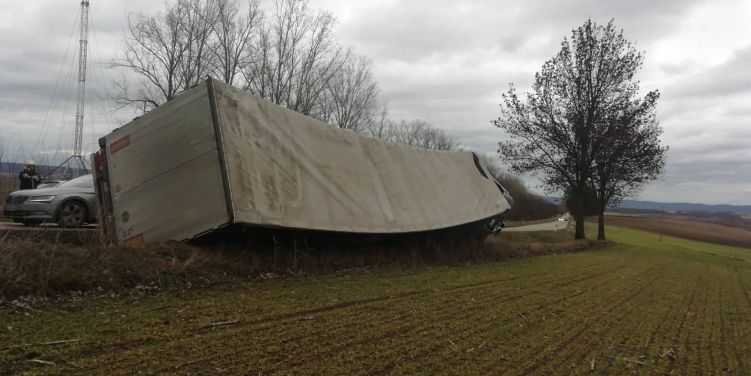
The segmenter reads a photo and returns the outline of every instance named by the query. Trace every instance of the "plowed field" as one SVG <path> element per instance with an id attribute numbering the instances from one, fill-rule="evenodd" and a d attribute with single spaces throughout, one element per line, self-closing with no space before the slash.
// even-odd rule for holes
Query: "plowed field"
<path id="1" fill-rule="evenodd" d="M 628 216 L 608 215 L 605 223 L 612 225 L 626 227 L 688 239 L 751 249 L 751 232 L 748 228 L 704 221 L 700 218 L 693 218 L 685 216 L 652 215 L 636 216 Z"/>
<path id="2" fill-rule="evenodd" d="M 751 251 L 665 237 L 632 230 L 610 228 L 610 235 L 618 244 L 603 250 L 481 265 L 430 268 L 413 271 L 385 271 L 257 282 L 178 294 L 164 293 L 142 298 L 96 298 L 40 310 L 0 309 L 0 373 L 129 375 L 136 374 L 357 375 L 473 375 L 624 374 L 751 375 Z M 74 342 L 48 344 L 62 339 Z"/>

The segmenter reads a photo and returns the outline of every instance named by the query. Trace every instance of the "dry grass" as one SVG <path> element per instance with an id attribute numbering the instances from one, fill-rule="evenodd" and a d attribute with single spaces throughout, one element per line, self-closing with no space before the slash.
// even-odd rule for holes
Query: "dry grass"
<path id="1" fill-rule="evenodd" d="M 138 298 L 92 299 L 43 310 L 0 309 L 0 369 L 7 373 L 128 375 L 133 374 L 368 375 L 468 375 L 618 374 L 745 375 L 751 373 L 751 254 L 746 250 L 665 237 L 633 230 L 610 228 L 610 235 L 618 244 L 603 251 L 539 257 L 508 262 L 425 268 L 417 270 L 390 270 L 251 282 L 179 293 L 168 293 Z M 61 340 L 75 340 L 57 345 L 45 344 Z"/>
<path id="2" fill-rule="evenodd" d="M 564 231 L 522 232 L 502 232 L 498 235 L 489 237 L 485 246 L 486 251 L 490 254 L 497 255 L 496 260 L 501 260 L 511 258 L 527 257 L 578 252 L 595 248 L 604 248 L 611 245 L 610 243 L 590 240 L 573 240 L 573 233 L 568 230 Z"/>
<path id="3" fill-rule="evenodd" d="M 699 241 L 742 247 L 751 248 L 751 231 L 744 228 L 706 221 L 685 216 L 652 215 L 636 216 L 624 216 L 610 215 L 605 218 L 607 224 L 632 228 Z"/>
<path id="4" fill-rule="evenodd" d="M 748 230 L 751 230 L 751 219 L 743 217 L 743 216 L 731 213 L 686 213 L 688 214 L 671 215 L 671 217 L 711 223 L 718 224 L 731 227 L 735 227 Z"/>
<path id="5" fill-rule="evenodd" d="M 0 172 L 0 218 L 2 218 L 2 209 L 5 203 L 6 198 L 9 193 L 17 189 L 17 183 L 15 177 L 4 173 Z"/>
<path id="6" fill-rule="evenodd" d="M 102 291 L 120 291 L 138 286 L 148 286 L 154 288 L 167 288 L 206 284 L 243 274 L 238 269 L 236 260 L 226 254 L 213 252 L 179 243 L 169 243 L 153 246 L 146 249 L 130 249 L 92 245 L 80 245 L 25 239 L 0 241 L 0 298 L 11 299 L 22 295 L 53 296 L 71 292 Z"/>
<path id="7" fill-rule="evenodd" d="M 130 249 L 109 246 L 99 242 L 98 231 L 59 231 L 51 229 L 0 232 L 0 298 L 12 299 L 23 295 L 56 296 L 73 291 L 120 291 L 143 285 L 162 289 L 167 288 L 205 285 L 220 281 L 254 278 L 269 273 L 279 275 L 324 274 L 352 268 L 404 267 L 415 268 L 430 265 L 451 265 L 492 261 L 554 253 L 573 252 L 592 247 L 590 242 L 571 242 L 569 233 L 502 234 L 485 240 L 472 226 L 438 232 L 367 239 L 355 236 L 263 230 L 224 232 L 196 242 L 192 245 L 176 242 L 152 245 L 142 249 Z"/>

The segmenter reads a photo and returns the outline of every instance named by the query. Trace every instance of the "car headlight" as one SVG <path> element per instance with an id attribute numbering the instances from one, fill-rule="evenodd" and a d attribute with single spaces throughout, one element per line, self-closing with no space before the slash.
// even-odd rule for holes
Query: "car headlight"
<path id="1" fill-rule="evenodd" d="M 47 195 L 43 196 L 34 196 L 32 197 L 28 200 L 29 202 L 46 203 L 52 202 L 54 200 L 56 196 L 52 195 Z"/>

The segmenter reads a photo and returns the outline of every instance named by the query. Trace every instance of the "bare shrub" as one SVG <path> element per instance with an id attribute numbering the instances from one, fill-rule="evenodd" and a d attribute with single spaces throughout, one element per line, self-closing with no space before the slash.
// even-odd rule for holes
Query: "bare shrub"
<path id="1" fill-rule="evenodd" d="M 5 201 L 9 193 L 17 189 L 17 185 L 16 181 L 15 176 L 9 174 L 5 174 L 0 171 L 0 209 L 2 209 L 5 203 Z M 0 211 L 0 217 L 3 215 Z"/>
<path id="2" fill-rule="evenodd" d="M 607 246 L 608 243 L 590 240 L 571 240 L 571 231 L 551 231 L 549 232 L 533 232 L 529 233 L 519 232 L 514 232 L 502 233 L 488 238 L 485 244 L 485 249 L 486 259 L 499 261 L 508 259 L 568 253 L 583 251 L 599 247 Z"/>
<path id="3" fill-rule="evenodd" d="M 50 296 L 70 291 L 105 290 L 118 290 L 131 288 L 141 285 L 156 288 L 165 288 L 205 284 L 235 276 L 242 275 L 229 255 L 209 251 L 178 242 L 160 244 L 143 249 L 130 249 L 115 247 L 106 247 L 94 244 L 82 245 L 29 238 L 21 239 L 0 239 L 0 297 L 10 298 L 22 295 L 33 295 Z"/>
<path id="4" fill-rule="evenodd" d="M 143 290 L 180 289 L 273 276 L 330 273 L 345 270 L 387 267 L 412 268 L 438 264 L 461 264 L 504 260 L 510 258 L 576 251 L 591 248 L 594 242 L 577 242 L 569 240 L 571 234 L 567 231 L 535 234 L 514 233 L 488 234 L 483 221 L 438 231 L 396 235 L 375 235 L 369 236 L 323 232 L 268 229 L 253 227 L 236 227 L 210 234 L 191 243 L 173 242 L 150 245 L 142 249 L 109 247 L 96 241 L 93 235 L 86 240 L 74 238 L 31 236 L 10 238 L 0 233 L 0 301 L 26 295 L 43 296 L 59 296 L 70 292 Z"/>
<path id="5" fill-rule="evenodd" d="M 564 212 L 563 208 L 551 202 L 542 196 L 530 191 L 519 177 L 513 175 L 504 170 L 499 164 L 497 159 L 482 155 L 481 158 L 484 164 L 492 175 L 508 190 L 514 201 L 511 211 L 504 217 L 509 220 L 535 220 L 551 218 Z"/>
<path id="6" fill-rule="evenodd" d="M 460 149 L 460 145 L 457 139 L 451 136 L 444 130 L 436 127 L 428 122 L 423 120 L 415 120 L 398 122 L 388 119 L 386 110 L 383 109 L 379 119 L 372 122 L 367 134 L 372 137 L 391 143 L 404 144 L 421 148 L 433 150 L 441 150 L 448 151 Z"/>

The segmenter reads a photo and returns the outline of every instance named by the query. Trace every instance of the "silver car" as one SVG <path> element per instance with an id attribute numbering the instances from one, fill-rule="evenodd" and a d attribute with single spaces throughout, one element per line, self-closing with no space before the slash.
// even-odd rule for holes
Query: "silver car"
<path id="1" fill-rule="evenodd" d="M 18 223 L 30 226 L 38 225 L 45 222 L 54 222 L 64 227 L 77 227 L 89 223 L 95 223 L 97 219 L 97 203 L 92 174 L 88 174 L 59 184 L 53 187 L 28 190 L 13 191 L 7 198 L 4 208 L 4 215 Z"/>

